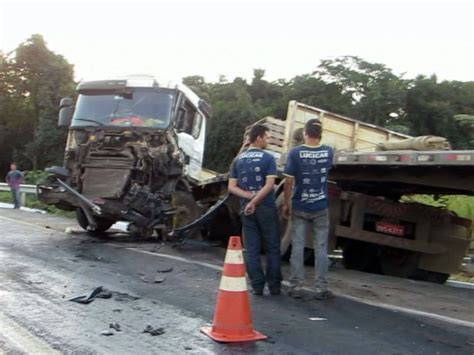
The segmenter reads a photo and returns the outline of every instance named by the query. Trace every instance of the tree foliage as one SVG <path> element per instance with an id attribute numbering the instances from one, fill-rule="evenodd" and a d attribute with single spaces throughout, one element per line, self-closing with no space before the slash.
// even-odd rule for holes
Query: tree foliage
<path id="1" fill-rule="evenodd" d="M 8 153 L 2 156 L 2 167 L 8 164 L 8 160 L 16 160 L 22 170 L 41 169 L 48 165 L 61 163 L 63 154 L 63 147 L 65 143 L 66 132 L 57 128 L 58 105 L 61 98 L 72 95 L 74 91 L 73 68 L 63 57 L 50 51 L 41 35 L 34 35 L 26 41 L 20 44 L 15 51 L 8 56 L 2 56 L 0 63 L 0 89 L 2 100 L 0 108 L 0 127 L 5 138 L 1 140 L 1 150 Z"/>
<path id="2" fill-rule="evenodd" d="M 267 115 L 285 119 L 288 100 L 295 100 L 330 111 L 412 135 L 434 134 L 447 137 L 456 149 L 474 149 L 474 82 L 443 81 L 439 83 L 435 76 L 430 77 L 420 76 L 413 80 L 406 80 L 403 75 L 397 75 L 384 64 L 369 62 L 354 56 L 344 56 L 333 59 L 322 60 L 312 73 L 303 73 L 292 78 L 273 81 L 266 80 L 264 68 L 256 68 L 250 81 L 238 77 L 230 81 L 222 74 L 217 82 L 206 82 L 203 76 L 195 75 L 183 78 L 183 82 L 213 106 L 213 117 L 208 121 L 205 160 L 206 167 L 225 172 L 240 147 L 245 127 Z M 21 169 L 41 169 L 49 165 L 61 163 L 64 147 L 65 132 L 56 127 L 58 104 L 61 97 L 72 96 L 74 87 L 73 66 L 60 55 L 49 50 L 41 35 L 34 35 L 9 54 L 0 53 L 0 162 L 2 174 L 7 171 L 10 160 L 17 160 Z"/>

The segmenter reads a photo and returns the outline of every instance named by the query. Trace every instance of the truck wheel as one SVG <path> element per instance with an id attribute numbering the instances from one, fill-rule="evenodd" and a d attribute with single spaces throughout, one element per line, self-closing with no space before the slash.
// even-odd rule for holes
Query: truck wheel
<path id="1" fill-rule="evenodd" d="M 178 228 L 186 225 L 192 222 L 201 216 L 202 214 L 193 196 L 190 192 L 180 191 L 176 191 L 173 195 L 173 204 L 176 210 L 175 214 L 173 218 L 173 228 Z M 199 229 L 199 227 L 195 227 L 185 233 L 188 233 L 191 239 L 202 239 L 202 235 Z"/>
<path id="2" fill-rule="evenodd" d="M 350 269 L 367 272 L 370 272 L 377 269 L 377 246 L 372 244 L 355 240 L 345 240 L 343 246 L 343 263 L 346 269 Z"/>
<path id="3" fill-rule="evenodd" d="M 419 254 L 415 252 L 400 249 L 389 247 L 380 247 L 378 255 L 378 258 L 381 270 L 384 275 L 396 276 L 397 277 L 408 278 L 412 276 L 417 268 L 418 264 Z"/>
<path id="4" fill-rule="evenodd" d="M 450 274 L 443 273 L 425 270 L 420 269 L 416 269 L 411 278 L 417 280 L 431 282 L 440 284 L 444 284 L 447 280 L 449 278 Z"/>
<path id="5" fill-rule="evenodd" d="M 281 237 L 280 252 L 282 260 L 289 261 L 291 254 L 291 220 L 283 218 L 281 214 L 281 207 L 283 203 L 283 192 L 277 197 L 276 202 L 280 225 Z"/>
<path id="6" fill-rule="evenodd" d="M 305 247 L 304 252 L 304 264 L 310 266 L 314 266 L 315 262 L 315 256 L 314 249 Z"/>
<path id="7" fill-rule="evenodd" d="M 103 218 L 98 217 L 94 217 L 95 220 L 97 225 L 96 229 L 94 231 L 90 231 L 87 229 L 89 225 L 89 223 L 85 214 L 81 208 L 77 208 L 76 211 L 76 219 L 79 225 L 90 234 L 95 235 L 104 232 L 110 228 L 110 227 L 116 222 L 111 220 Z"/>

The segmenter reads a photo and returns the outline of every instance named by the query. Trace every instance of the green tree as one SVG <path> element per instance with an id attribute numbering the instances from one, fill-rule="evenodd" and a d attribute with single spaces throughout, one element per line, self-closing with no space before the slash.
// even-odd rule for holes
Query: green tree
<path id="1" fill-rule="evenodd" d="M 431 134 L 445 137 L 449 139 L 454 148 L 459 149 L 465 149 L 474 148 L 472 135 L 472 131 L 466 128 L 455 119 L 455 115 L 459 113 L 470 115 L 474 114 L 474 83 L 470 82 L 444 81 L 438 84 L 436 76 L 427 77 L 419 76 L 414 82 L 412 88 L 408 91 L 406 109 L 406 118 L 414 135 L 422 135 Z"/>
<path id="2" fill-rule="evenodd" d="M 32 169 L 41 169 L 50 164 L 57 164 L 62 161 L 63 149 L 65 142 L 66 132 L 57 128 L 58 105 L 62 97 L 74 95 L 73 66 L 66 61 L 63 56 L 56 54 L 48 49 L 42 35 L 33 35 L 30 39 L 19 45 L 15 51 L 15 55 L 13 67 L 16 73 L 21 73 L 20 94 L 24 96 L 24 104 L 27 105 L 27 110 L 31 115 L 28 122 L 33 132 L 33 140 L 26 144 L 24 151 L 25 155 L 29 157 Z"/>
<path id="3" fill-rule="evenodd" d="M 372 123 L 377 125 L 384 126 L 390 123 L 395 126 L 404 125 L 404 109 L 407 89 L 409 88 L 410 82 L 394 74 L 391 69 L 380 63 L 371 63 L 355 56 L 343 56 L 335 59 L 327 60 L 322 60 L 318 68 L 314 73 L 316 77 L 321 79 L 328 83 L 336 84 L 341 90 L 342 95 L 348 95 L 352 98 L 353 111 L 351 116 L 366 122 Z M 396 122 L 388 116 L 392 113 L 396 113 L 398 118 Z"/>

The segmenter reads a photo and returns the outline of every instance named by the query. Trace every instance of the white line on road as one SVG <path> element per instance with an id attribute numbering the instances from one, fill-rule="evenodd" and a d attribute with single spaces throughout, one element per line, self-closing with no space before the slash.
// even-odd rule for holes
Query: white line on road
<path id="1" fill-rule="evenodd" d="M 8 345 L 12 345 L 16 348 L 21 350 L 28 354 L 60 354 L 60 352 L 49 346 L 49 344 L 40 338 L 37 337 L 30 333 L 25 329 L 7 317 L 0 313 L 0 329 L 2 336 L 6 338 L 9 342 Z"/>
<path id="2" fill-rule="evenodd" d="M 343 298 L 368 305 L 398 312 L 402 312 L 407 314 L 421 316 L 457 325 L 474 328 L 474 322 L 472 322 L 428 312 L 425 312 L 403 307 L 382 303 L 347 295 L 337 294 L 337 296 Z M 124 248 L 135 252 L 152 255 L 179 261 L 185 262 L 185 263 L 198 265 L 210 268 L 214 270 L 222 271 L 223 268 L 217 265 L 187 259 L 183 257 L 176 256 L 160 253 L 156 253 L 137 249 L 131 247 L 129 248 Z M 288 287 L 290 286 L 289 281 L 283 281 L 282 284 Z M 305 290 L 311 293 L 315 291 L 305 287 Z M 108 244 L 117 247 L 123 247 L 115 244 Z"/>
<path id="3" fill-rule="evenodd" d="M 3 219 L 12 222 L 25 225 L 30 226 L 37 228 L 43 229 L 44 230 L 45 228 L 36 224 L 22 221 L 6 217 L 2 216 L 0 216 L 0 219 Z"/>

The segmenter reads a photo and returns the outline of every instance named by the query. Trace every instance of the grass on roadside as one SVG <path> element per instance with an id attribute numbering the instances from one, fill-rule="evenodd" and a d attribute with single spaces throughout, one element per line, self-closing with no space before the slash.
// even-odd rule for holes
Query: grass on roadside
<path id="1" fill-rule="evenodd" d="M 25 207 L 37 209 L 45 211 L 50 214 L 70 218 L 75 218 L 75 213 L 70 211 L 64 211 L 59 209 L 52 205 L 46 205 L 40 202 L 36 197 L 31 194 L 26 194 L 26 200 Z M 11 193 L 6 191 L 0 191 L 0 202 L 8 203 L 12 203 Z"/>

